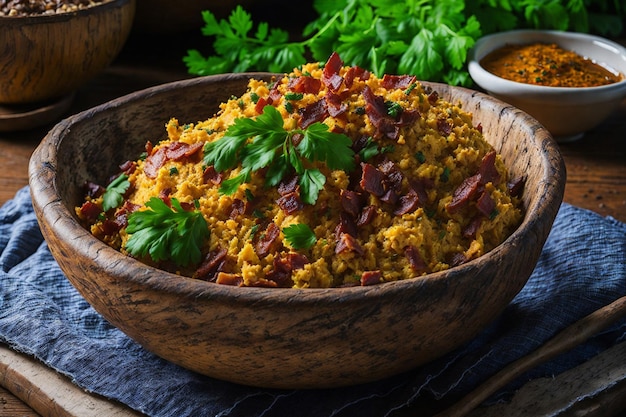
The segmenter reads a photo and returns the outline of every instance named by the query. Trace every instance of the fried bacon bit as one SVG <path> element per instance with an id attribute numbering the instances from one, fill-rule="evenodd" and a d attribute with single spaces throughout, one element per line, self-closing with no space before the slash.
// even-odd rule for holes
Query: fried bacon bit
<path id="1" fill-rule="evenodd" d="M 213 165 L 206 167 L 203 173 L 203 182 L 206 184 L 210 182 L 211 183 L 215 185 L 220 185 L 223 180 L 223 174 L 216 171 Z"/>
<path id="2" fill-rule="evenodd" d="M 278 193 L 282 196 L 292 193 L 297 192 L 299 188 L 298 183 L 299 179 L 298 176 L 293 176 L 287 180 L 282 179 L 277 188 Z"/>
<path id="3" fill-rule="evenodd" d="M 465 179 L 453 192 L 452 201 L 446 205 L 446 210 L 450 213 L 454 213 L 466 206 L 471 199 L 475 196 L 479 188 L 481 177 L 479 173 L 473 176 Z"/>
<path id="4" fill-rule="evenodd" d="M 299 192 L 292 192 L 282 196 L 276 200 L 277 205 L 287 214 L 292 214 L 302 209 L 303 205 L 299 197 Z"/>
<path id="5" fill-rule="evenodd" d="M 357 254 L 363 256 L 364 252 L 362 248 L 357 241 L 356 238 L 347 233 L 342 233 L 339 237 L 335 250 L 335 254 L 339 254 L 347 252 L 353 252 Z"/>
<path id="6" fill-rule="evenodd" d="M 477 201 L 477 207 L 480 212 L 486 217 L 490 217 L 496 207 L 495 203 L 489 193 L 484 190 L 481 195 Z"/>
<path id="7" fill-rule="evenodd" d="M 245 213 L 247 208 L 247 203 L 244 201 L 240 199 L 235 198 L 232 203 L 230 212 L 229 216 L 232 220 L 233 219 Z"/>
<path id="8" fill-rule="evenodd" d="M 126 161 L 126 162 L 119 166 L 120 170 L 127 175 L 130 175 L 135 171 L 136 167 L 136 162 L 134 161 Z"/>
<path id="9" fill-rule="evenodd" d="M 428 196 L 427 189 L 433 188 L 435 184 L 431 178 L 418 177 L 409 181 L 411 189 L 416 193 L 419 201 L 422 206 L 425 206 L 428 202 Z"/>
<path id="10" fill-rule="evenodd" d="M 149 178 L 154 179 L 158 175 L 158 171 L 167 161 L 172 160 L 176 161 L 193 156 L 203 148 L 204 144 L 202 141 L 191 145 L 177 141 L 158 149 L 153 153 L 149 154 L 145 161 L 144 167 L 144 171 Z"/>
<path id="11" fill-rule="evenodd" d="M 88 181 L 86 181 L 83 186 L 84 194 L 89 197 L 94 198 L 96 198 L 100 196 L 104 193 L 105 189 L 105 188 L 95 183 Z"/>
<path id="12" fill-rule="evenodd" d="M 280 233 L 280 229 L 274 222 L 270 222 L 267 227 L 265 231 L 260 235 L 259 239 L 256 243 L 255 248 L 257 254 L 259 258 L 263 258 L 269 254 L 272 250 L 274 246 L 278 243 L 278 238 Z"/>
<path id="13" fill-rule="evenodd" d="M 265 106 L 270 105 L 274 102 L 273 101 L 272 99 L 268 97 L 269 98 L 260 97 L 255 105 L 255 112 L 259 115 L 263 113 L 263 110 Z"/>
<path id="14" fill-rule="evenodd" d="M 336 52 L 333 52 L 327 61 L 324 67 L 323 72 L 322 80 L 325 85 L 332 91 L 338 91 L 341 86 L 343 82 L 343 78 L 338 74 L 343 66 L 343 62 L 340 57 Z"/>
<path id="15" fill-rule="evenodd" d="M 385 174 L 378 169 L 374 166 L 370 164 L 366 163 L 361 163 L 362 170 L 362 174 L 360 182 L 360 185 L 364 190 L 377 197 L 381 197 L 385 192 L 383 182 L 385 178 Z"/>
<path id="16" fill-rule="evenodd" d="M 367 286 L 379 284 L 382 282 L 382 273 L 378 270 L 374 271 L 364 271 L 361 276 L 360 282 L 362 287 L 363 286 Z"/>
<path id="17" fill-rule="evenodd" d="M 446 119 L 439 118 L 438 120 L 437 118 L 437 128 L 440 134 L 444 136 L 449 136 L 452 131 L 453 125 Z"/>
<path id="18" fill-rule="evenodd" d="M 367 225 L 371 223 L 376 215 L 377 211 L 376 207 L 372 205 L 367 205 L 369 206 L 364 207 L 356 221 L 356 225 L 359 227 Z"/>
<path id="19" fill-rule="evenodd" d="M 327 110 L 329 115 L 332 117 L 337 117 L 345 113 L 348 109 L 348 105 L 342 102 L 341 96 L 328 91 L 326 95 Z"/>
<path id="20" fill-rule="evenodd" d="M 305 129 L 312 124 L 317 122 L 321 122 L 329 116 L 328 107 L 325 99 L 323 98 L 316 102 L 310 104 L 303 108 L 299 110 L 301 117 L 299 123 L 301 128 Z"/>
<path id="21" fill-rule="evenodd" d="M 113 235 L 123 228 L 126 224 L 126 218 L 120 219 L 116 218 L 112 219 L 106 219 L 102 224 L 103 234 L 109 236 Z"/>
<path id="22" fill-rule="evenodd" d="M 480 133 L 482 134 L 483 132 L 483 127 L 481 123 L 479 123 L 476 127 L 475 125 L 476 130 Z"/>
<path id="23" fill-rule="evenodd" d="M 87 220 L 91 221 L 96 220 L 99 215 L 102 209 L 98 205 L 90 201 L 86 201 L 81 205 L 80 210 L 81 216 Z"/>
<path id="24" fill-rule="evenodd" d="M 479 214 L 474 217 L 470 222 L 462 231 L 463 238 L 464 237 L 470 239 L 475 239 L 477 232 L 481 225 L 483 221 L 484 217 Z"/>
<path id="25" fill-rule="evenodd" d="M 296 270 L 303 269 L 305 264 L 309 263 L 308 258 L 304 255 L 290 252 L 284 256 L 274 258 L 273 265 L 273 270 L 266 274 L 265 279 L 275 282 L 278 287 L 293 287 L 293 282 L 291 278 L 292 272 Z"/>
<path id="26" fill-rule="evenodd" d="M 373 93 L 369 86 L 366 86 L 363 90 L 362 94 L 366 102 L 366 113 L 374 127 L 377 129 L 377 134 L 394 140 L 398 138 L 399 134 L 399 126 L 395 121 L 395 119 L 390 117 L 387 113 L 387 109 L 384 98 Z"/>
<path id="27" fill-rule="evenodd" d="M 282 84 L 279 82 L 274 82 L 274 83 L 269 93 L 269 95 L 268 99 L 269 103 L 267 104 L 273 104 L 274 102 L 278 102 L 282 95 L 278 87 Z"/>
<path id="28" fill-rule="evenodd" d="M 411 245 L 404 248 L 405 255 L 413 272 L 420 274 L 428 272 L 428 268 L 420 253 L 418 249 Z"/>
<path id="29" fill-rule="evenodd" d="M 234 286 L 243 286 L 243 277 L 239 275 L 231 273 L 219 272 L 215 281 L 218 284 Z"/>
<path id="30" fill-rule="evenodd" d="M 385 181 L 389 188 L 397 192 L 401 191 L 404 176 L 400 170 L 393 161 L 386 159 L 382 163 L 378 165 L 378 168 L 386 177 Z"/>
<path id="31" fill-rule="evenodd" d="M 454 253 L 449 255 L 448 264 L 452 267 L 458 266 L 467 262 L 468 260 L 464 254 L 460 252 L 459 252 Z"/>
<path id="32" fill-rule="evenodd" d="M 316 94 L 320 91 L 321 87 L 321 82 L 319 79 L 308 76 L 301 76 L 296 78 L 291 79 L 288 84 L 288 88 L 292 91 L 299 93 L 305 93 Z"/>
<path id="33" fill-rule="evenodd" d="M 405 89 L 415 82 L 416 77 L 411 75 L 393 75 L 385 74 L 381 82 L 381 86 L 387 90 L 396 89 Z"/>
<path id="34" fill-rule="evenodd" d="M 437 102 L 439 98 L 437 91 L 433 90 L 429 93 L 428 94 L 428 100 L 430 104 L 434 106 Z"/>
<path id="35" fill-rule="evenodd" d="M 519 177 L 512 180 L 507 184 L 507 188 L 511 196 L 515 197 L 519 197 L 522 193 L 525 185 L 526 178 L 524 176 L 520 177 Z"/>
<path id="36" fill-rule="evenodd" d="M 151 141 L 147 141 L 144 147 L 147 155 L 151 155 L 153 151 L 154 146 Z"/>
<path id="37" fill-rule="evenodd" d="M 340 202 L 343 210 L 347 213 L 355 217 L 358 216 L 361 209 L 362 204 L 361 199 L 361 195 L 355 191 L 347 190 L 342 189 L 340 193 Z"/>
<path id="38" fill-rule="evenodd" d="M 357 78 L 363 81 L 369 80 L 370 76 L 370 72 L 360 67 L 356 66 L 353 66 L 348 69 L 344 75 L 344 82 L 345 86 L 349 89 L 351 88 L 355 79 Z"/>
<path id="39" fill-rule="evenodd" d="M 227 254 L 227 250 L 222 248 L 215 250 L 208 253 L 203 261 L 194 274 L 194 278 L 201 279 L 208 281 L 215 281 L 217 273 L 222 271 L 226 260 Z"/>
<path id="40" fill-rule="evenodd" d="M 342 211 L 339 216 L 339 221 L 335 229 L 335 234 L 338 240 L 339 240 L 342 234 L 347 234 L 353 237 L 357 237 L 357 228 L 354 219 Z"/>
<path id="41" fill-rule="evenodd" d="M 495 166 L 496 155 L 496 151 L 491 151 L 485 155 L 482 159 L 479 171 L 481 178 L 481 183 L 484 184 L 491 182 L 494 184 L 498 183 L 500 179 L 500 175 Z"/>
<path id="42" fill-rule="evenodd" d="M 171 207 L 171 204 L 170 195 L 172 191 L 171 188 L 165 188 L 161 190 L 160 191 L 158 197 L 169 207 Z"/>
<path id="43" fill-rule="evenodd" d="M 399 198 L 399 204 L 394 211 L 394 215 L 400 216 L 404 214 L 410 213 L 414 211 L 419 207 L 420 203 L 419 198 L 416 192 L 411 189 L 407 194 L 403 195 Z"/>

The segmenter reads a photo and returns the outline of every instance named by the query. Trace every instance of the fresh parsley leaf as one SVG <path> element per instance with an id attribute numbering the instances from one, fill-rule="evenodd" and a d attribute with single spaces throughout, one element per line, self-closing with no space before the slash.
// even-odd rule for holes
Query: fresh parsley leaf
<path id="1" fill-rule="evenodd" d="M 205 146 L 204 164 L 212 165 L 220 172 L 240 164 L 241 168 L 240 174 L 223 182 L 220 186 L 220 192 L 227 195 L 234 193 L 240 185 L 248 181 L 251 173 L 267 167 L 265 176 L 266 186 L 276 186 L 288 174 L 290 167 L 299 177 L 299 181 L 302 191 L 303 203 L 314 204 L 325 181 L 324 175 L 317 169 L 307 168 L 311 163 L 323 162 L 332 170 L 339 169 L 349 171 L 354 168 L 354 153 L 351 148 L 352 142 L 350 138 L 344 135 L 331 132 L 325 124 L 317 122 L 304 129 L 285 130 L 282 115 L 274 106 L 264 106 L 263 113 L 254 119 L 242 117 L 235 120 L 220 139 Z M 302 135 L 302 140 L 295 146 L 292 139 L 296 135 Z"/>
<path id="2" fill-rule="evenodd" d="M 289 226 L 282 229 L 285 239 L 293 249 L 308 249 L 315 244 L 317 239 L 314 233 L 308 225 L 301 223 L 299 224 L 293 224 Z"/>
<path id="3" fill-rule="evenodd" d="M 107 186 L 105 191 L 103 195 L 103 199 L 102 208 L 104 212 L 117 207 L 121 205 L 123 201 L 123 197 L 126 192 L 130 186 L 130 182 L 128 180 L 128 175 L 122 174 L 116 178 Z"/>
<path id="4" fill-rule="evenodd" d="M 210 234 L 206 221 L 199 211 L 186 211 L 176 198 L 171 198 L 171 208 L 160 199 L 153 196 L 146 204 L 147 209 L 133 212 L 128 217 L 128 224 L 126 231 L 130 235 L 125 247 L 129 254 L 138 257 L 149 257 L 156 262 L 167 260 L 171 260 L 177 265 L 183 267 L 198 263 L 201 259 L 201 247 Z"/>

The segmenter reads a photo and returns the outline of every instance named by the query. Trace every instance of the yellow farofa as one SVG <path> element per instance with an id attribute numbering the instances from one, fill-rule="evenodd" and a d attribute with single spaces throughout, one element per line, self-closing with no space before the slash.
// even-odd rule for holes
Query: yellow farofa
<path id="1" fill-rule="evenodd" d="M 251 194 L 256 199 L 255 206 L 262 209 L 264 217 L 273 221 L 281 230 L 291 224 L 302 223 L 309 225 L 316 235 L 316 243 L 309 249 L 296 251 L 305 255 L 309 261 L 303 268 L 293 271 L 291 279 L 295 288 L 328 287 L 358 284 L 365 271 L 380 271 L 383 282 L 411 278 L 417 275 L 404 253 L 406 246 L 416 247 L 427 266 L 427 272 L 434 272 L 450 268 L 450 254 L 460 253 L 468 260 L 479 257 L 499 244 L 517 227 L 522 217 L 519 201 L 508 192 L 506 182 L 508 175 L 499 154 L 494 164 L 502 179 L 498 184 L 489 183 L 484 186 L 496 205 L 495 215 L 484 219 L 473 238 L 462 237 L 462 232 L 471 220 L 466 209 L 450 215 L 446 209 L 454 191 L 465 179 L 477 173 L 482 158 L 493 149 L 484 139 L 481 131 L 472 125 L 472 116 L 458 105 L 439 99 L 433 104 L 428 98 L 429 94 L 418 81 L 411 91 L 396 88 L 389 91 L 382 87 L 380 79 L 372 75 L 366 81 L 356 78 L 344 102 L 350 107 L 342 119 L 329 117 L 323 122 L 331 127 L 337 127 L 354 140 L 363 136 L 376 137 L 376 130 L 367 116 L 356 110 L 365 108 L 366 103 L 361 93 L 366 85 L 377 95 L 388 101 L 400 103 L 403 109 L 417 109 L 421 115 L 413 124 L 401 128 L 398 139 L 376 138 L 380 147 L 386 147 L 386 157 L 394 162 L 406 177 L 429 178 L 435 185 L 427 189 L 429 204 L 402 215 L 395 215 L 370 195 L 370 203 L 378 206 L 376 215 L 371 223 L 358 229 L 358 242 L 364 254 L 347 251 L 335 254 L 337 242 L 335 233 L 340 211 L 340 191 L 348 186 L 350 173 L 319 167 L 326 176 L 326 183 L 318 198 L 315 206 L 307 205 L 293 214 L 285 214 L 276 204 L 279 194 L 275 188 L 265 188 L 263 176 L 253 172 L 250 182 L 242 184 L 232 196 L 219 193 L 219 186 L 203 180 L 203 160 L 168 161 L 160 168 L 156 178 L 149 178 L 143 171 L 143 161 L 137 161 L 137 169 L 128 177 L 134 190 L 127 200 L 142 207 L 150 198 L 166 193 L 184 203 L 197 201 L 211 232 L 202 253 L 223 249 L 228 249 L 229 272 L 241 276 L 245 286 L 264 285 L 264 276 L 272 270 L 274 258 L 282 253 L 271 253 L 259 259 L 252 241 L 259 218 L 251 215 L 239 215 L 231 220 L 230 213 L 234 198 L 245 201 Z M 209 119 L 191 124 L 181 124 L 173 118 L 166 125 L 167 139 L 155 144 L 155 149 L 179 141 L 189 144 L 219 140 L 236 118 L 257 116 L 254 97 L 267 97 L 271 90 L 267 82 L 252 79 L 245 94 L 222 104 L 219 112 Z M 312 62 L 277 80 L 281 99 L 272 103 L 281 113 L 287 130 L 297 126 L 299 115 L 297 109 L 322 99 L 327 92 L 323 84 L 318 94 L 305 94 L 300 100 L 291 103 L 297 110 L 288 112 L 284 97 L 289 79 L 306 74 L 321 80 L 322 67 Z M 446 136 L 439 131 L 438 124 L 443 118 L 452 128 Z M 293 251 L 281 232 L 282 252 Z M 239 173 L 237 168 L 224 174 L 231 177 Z M 121 231 L 121 248 L 128 236 Z M 339 74 L 343 76 L 349 67 L 343 67 Z M 189 276 L 194 271 L 178 271 Z"/>

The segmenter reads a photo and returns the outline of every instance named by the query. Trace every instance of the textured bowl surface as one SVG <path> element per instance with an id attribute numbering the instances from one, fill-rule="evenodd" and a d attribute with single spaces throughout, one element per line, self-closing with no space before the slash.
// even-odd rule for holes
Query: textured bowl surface
<path id="1" fill-rule="evenodd" d="M 474 113 L 475 123 L 481 123 L 486 137 L 502 155 L 513 176 L 525 175 L 527 179 L 523 201 L 526 214 L 522 225 L 501 245 L 484 256 L 456 268 L 419 278 L 365 287 L 325 289 L 279 289 L 231 287 L 173 275 L 131 259 L 100 242 L 79 224 L 72 209 L 82 201 L 81 187 L 86 179 L 102 181 L 123 161 L 142 152 L 146 141 L 155 140 L 164 134 L 164 124 L 173 116 L 182 121 L 202 121 L 215 113 L 220 102 L 244 92 L 251 73 L 205 77 L 176 82 L 133 93 L 68 118 L 53 128 L 32 155 L 29 175 L 35 211 L 50 248 L 68 278 L 97 311 L 147 349 L 175 363 L 207 375 L 237 383 L 278 388 L 316 388 L 342 386 L 380 379 L 409 369 L 432 360 L 470 340 L 503 310 L 526 282 L 532 272 L 562 200 L 566 173 L 558 147 L 548 132 L 528 115 L 485 94 L 440 84 L 431 84 L 445 99 L 462 102 L 464 108 Z M 268 79 L 270 74 L 253 74 Z"/>
<path id="2" fill-rule="evenodd" d="M 0 17 L 0 103 L 7 104 L 34 103 L 55 99 L 74 91 L 111 63 L 121 50 L 130 32 L 133 22 L 135 7 L 135 0 L 115 0 L 110 2 L 69 13 L 20 17 Z"/>
<path id="3" fill-rule="evenodd" d="M 568 32 L 532 30 L 516 30 L 488 35 L 478 40 L 474 48 L 470 51 L 468 69 L 475 83 L 490 94 L 529 113 L 547 128 L 557 141 L 564 142 L 579 138 L 587 131 L 601 123 L 615 110 L 626 95 L 626 48 L 614 42 L 592 35 Z M 605 86 L 581 88 L 537 86 L 506 80 L 488 72 L 480 64 L 480 60 L 492 51 L 509 44 L 527 44 L 536 42 L 547 43 L 555 43 L 564 49 L 571 50 L 598 63 L 609 67 L 623 75 L 620 82 Z"/>

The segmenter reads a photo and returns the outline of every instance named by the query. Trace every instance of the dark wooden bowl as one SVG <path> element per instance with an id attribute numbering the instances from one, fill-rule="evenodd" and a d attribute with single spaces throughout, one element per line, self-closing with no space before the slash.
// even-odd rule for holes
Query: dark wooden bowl
<path id="1" fill-rule="evenodd" d="M 79 224 L 73 210 L 82 201 L 81 186 L 88 179 L 102 182 L 123 161 L 142 152 L 146 140 L 159 140 L 164 133 L 164 124 L 172 117 L 191 122 L 211 117 L 224 99 L 244 93 L 250 73 L 207 77 L 176 82 L 133 93 L 68 118 L 54 127 L 35 151 L 30 162 L 30 183 L 34 207 L 49 247 L 70 281 L 99 313 L 147 349 L 179 365 L 216 378 L 256 386 L 286 388 L 336 387 L 380 379 L 426 363 L 467 342 L 496 317 L 523 287 L 534 268 L 562 200 L 566 172 L 558 147 L 547 131 L 527 114 L 482 93 L 440 84 L 430 84 L 445 99 L 462 102 L 464 108 L 474 113 L 475 123 L 481 122 L 486 137 L 502 155 L 513 176 L 528 176 L 523 200 L 526 214 L 521 226 L 501 245 L 480 258 L 449 270 L 414 279 L 372 286 L 335 289 L 287 289 L 245 288 L 214 284 L 170 274 L 145 265 L 118 252 L 96 239 Z M 267 79 L 270 74 L 253 74 Z"/>
<path id="2" fill-rule="evenodd" d="M 0 104 L 36 103 L 59 98 L 74 91 L 111 63 L 121 50 L 131 30 L 135 9 L 135 0 L 116 0 L 72 12 L 48 15 L 35 15 L 24 17 L 0 17 Z"/>

